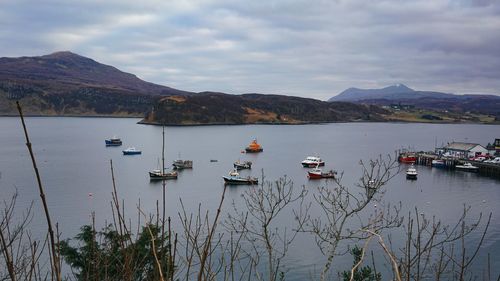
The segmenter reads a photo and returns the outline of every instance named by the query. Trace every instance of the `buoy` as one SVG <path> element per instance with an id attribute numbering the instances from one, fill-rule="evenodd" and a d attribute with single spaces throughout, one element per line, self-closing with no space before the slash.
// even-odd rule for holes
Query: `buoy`
<path id="1" fill-rule="evenodd" d="M 375 209 L 377 206 L 377 204 L 374 204 Z"/>

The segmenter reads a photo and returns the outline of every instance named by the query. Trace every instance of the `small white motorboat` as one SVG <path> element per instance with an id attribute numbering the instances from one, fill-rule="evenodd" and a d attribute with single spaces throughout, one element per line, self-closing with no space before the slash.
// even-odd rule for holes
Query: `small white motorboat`
<path id="1" fill-rule="evenodd" d="M 416 180 L 417 178 L 418 173 L 416 169 L 413 164 L 407 169 L 406 174 L 406 178 L 412 180 Z"/>
<path id="2" fill-rule="evenodd" d="M 456 165 L 455 168 L 459 170 L 471 172 L 477 172 L 479 169 L 479 167 L 475 166 L 468 162 L 466 162 L 462 165 Z"/>

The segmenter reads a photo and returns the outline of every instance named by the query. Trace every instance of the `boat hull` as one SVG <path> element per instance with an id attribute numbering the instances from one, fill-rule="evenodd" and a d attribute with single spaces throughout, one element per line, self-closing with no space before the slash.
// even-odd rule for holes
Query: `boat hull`
<path id="1" fill-rule="evenodd" d="M 412 180 L 416 180 L 417 178 L 417 174 L 406 174 L 406 179 Z"/>
<path id="2" fill-rule="evenodd" d="M 255 149 L 247 147 L 246 149 L 245 147 L 245 152 L 248 153 L 256 153 L 263 152 L 263 149 L 261 148 Z"/>
<path id="3" fill-rule="evenodd" d="M 178 175 L 176 174 L 167 173 L 165 174 L 160 174 L 149 172 L 150 180 L 156 180 L 173 179 L 177 179 Z"/>
<path id="4" fill-rule="evenodd" d="M 470 168 L 457 166 L 454 168 L 461 171 L 471 172 L 475 173 L 478 172 L 479 168 L 478 167 L 474 168 Z"/>
<path id="5" fill-rule="evenodd" d="M 308 178 L 311 179 L 316 179 L 331 178 L 335 178 L 335 172 L 330 172 L 322 173 L 324 172 L 319 173 L 313 172 L 308 172 Z"/>
<path id="6" fill-rule="evenodd" d="M 123 155 L 139 155 L 143 153 L 140 151 L 123 151 Z"/>
<path id="7" fill-rule="evenodd" d="M 223 177 L 225 184 L 245 185 L 254 185 L 258 184 L 258 179 L 254 178 L 239 178 L 223 176 Z"/>
<path id="8" fill-rule="evenodd" d="M 404 163 L 412 164 L 416 163 L 417 159 L 416 157 L 412 156 L 409 156 L 405 157 L 401 157 L 399 158 L 399 162 Z"/>
<path id="9" fill-rule="evenodd" d="M 108 146 L 120 146 L 122 145 L 122 141 L 121 141 L 105 140 L 105 145 Z"/>

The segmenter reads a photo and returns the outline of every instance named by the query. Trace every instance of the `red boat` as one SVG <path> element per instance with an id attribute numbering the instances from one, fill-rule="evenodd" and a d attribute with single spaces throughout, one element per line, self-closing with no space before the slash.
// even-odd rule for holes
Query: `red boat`
<path id="1" fill-rule="evenodd" d="M 317 167 L 312 170 L 308 171 L 308 178 L 311 179 L 315 179 L 330 178 L 334 178 L 336 173 L 335 171 L 331 170 L 327 172 L 322 172 L 322 169 L 318 167 Z"/>
<path id="2" fill-rule="evenodd" d="M 413 154 L 401 154 L 399 157 L 399 162 L 403 163 L 407 163 L 411 164 L 416 163 L 417 159 L 417 157 Z"/>

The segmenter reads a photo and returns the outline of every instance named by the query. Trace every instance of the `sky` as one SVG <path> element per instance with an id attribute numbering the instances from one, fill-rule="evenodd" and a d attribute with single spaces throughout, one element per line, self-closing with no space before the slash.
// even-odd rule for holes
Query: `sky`
<path id="1" fill-rule="evenodd" d="M 379 88 L 402 82 L 413 89 L 438 91 L 461 94 L 500 94 L 500 1 L 492 0 L 240 0 L 81 0 L 0 0 L 0 57 L 38 56 L 60 51 L 70 51 L 134 74 L 147 81 L 193 92 L 216 91 L 234 94 L 250 93 L 283 94 L 325 100 L 350 87 L 365 88 Z"/>

